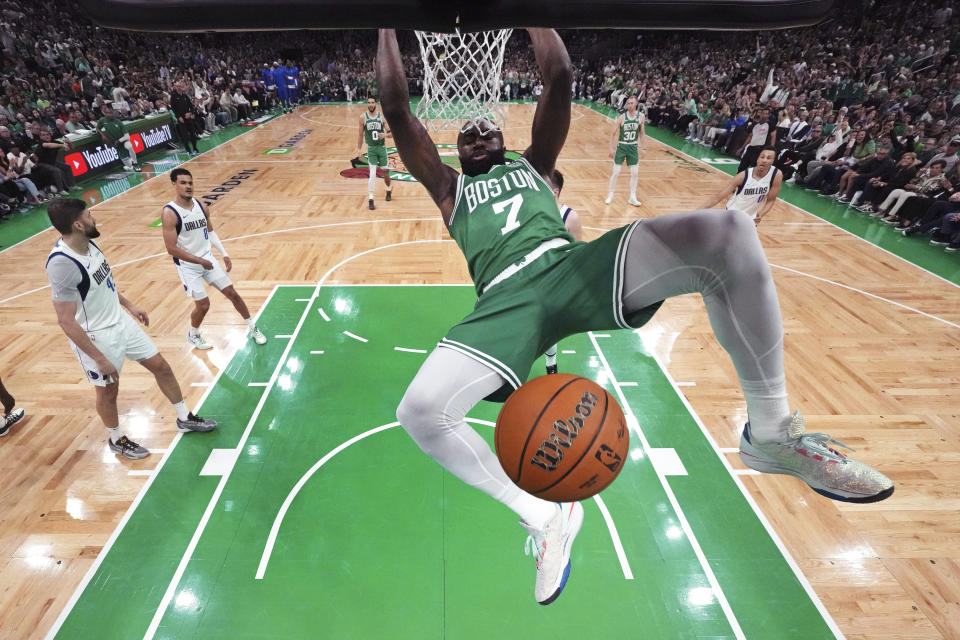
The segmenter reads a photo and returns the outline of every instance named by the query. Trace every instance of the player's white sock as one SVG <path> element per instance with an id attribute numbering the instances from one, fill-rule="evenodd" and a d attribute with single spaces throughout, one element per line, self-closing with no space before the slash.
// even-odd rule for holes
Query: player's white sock
<path id="1" fill-rule="evenodd" d="M 256 328 L 255 320 L 251 317 L 249 317 L 245 319 L 245 320 L 251 330 Z"/>
<path id="2" fill-rule="evenodd" d="M 392 190 L 392 184 L 386 186 L 386 191 L 389 192 Z"/>
<path id="3" fill-rule="evenodd" d="M 609 182 L 609 186 L 608 191 L 610 196 L 612 196 L 615 190 L 617 179 L 621 170 L 621 165 L 614 164 L 611 176 Z"/>
<path id="4" fill-rule="evenodd" d="M 750 425 L 750 433 L 757 442 L 764 443 L 786 441 L 791 418 L 790 410 L 787 398 L 785 377 L 781 375 L 778 379 L 763 381 L 755 381 L 739 380 L 746 400 Z"/>
<path id="5" fill-rule="evenodd" d="M 200 332 L 198 327 L 195 327 L 191 326 L 189 330 L 189 335 L 193 337 L 198 336 Z"/>
<path id="6" fill-rule="evenodd" d="M 546 366 L 552 366 L 556 365 L 557 361 L 557 345 L 554 345 L 545 352 L 545 362 Z"/>
<path id="7" fill-rule="evenodd" d="M 176 412 L 178 420 L 188 420 L 189 411 L 184 401 L 181 401 L 177 403 L 173 403 L 173 406 Z"/>
<path id="8" fill-rule="evenodd" d="M 112 443 L 116 443 L 125 435 L 118 427 L 107 427 L 108 435 Z"/>
<path id="9" fill-rule="evenodd" d="M 522 517 L 524 522 L 533 527 L 539 529 L 543 529 L 546 525 L 556 514 L 556 504 L 552 502 L 546 502 L 534 497 L 527 493 L 519 490 L 516 495 L 505 502 L 506 506 Z"/>
<path id="10" fill-rule="evenodd" d="M 638 181 L 638 165 L 634 165 L 630 167 L 630 198 L 633 200 L 637 200 L 636 193 Z"/>

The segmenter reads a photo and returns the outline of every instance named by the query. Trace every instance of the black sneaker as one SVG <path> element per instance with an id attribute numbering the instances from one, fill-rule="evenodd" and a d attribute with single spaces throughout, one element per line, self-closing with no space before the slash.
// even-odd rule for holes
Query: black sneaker
<path id="1" fill-rule="evenodd" d="M 369 210 L 375 210 L 376 206 L 375 208 L 374 200 L 373 199 L 369 199 L 368 202 L 368 206 Z"/>
<path id="2" fill-rule="evenodd" d="M 25 416 L 25 410 L 22 408 L 13 410 L 3 418 L 3 422 L 0 426 L 0 437 L 7 435 L 14 424 L 20 421 Z"/>
<path id="3" fill-rule="evenodd" d="M 108 446 L 114 453 L 133 460 L 145 458 L 150 454 L 148 450 L 125 436 L 123 436 L 115 443 L 108 438 Z"/>
<path id="4" fill-rule="evenodd" d="M 938 233 L 931 238 L 930 243 L 932 245 L 941 246 L 948 245 L 949 241 L 945 237 Z"/>
<path id="5" fill-rule="evenodd" d="M 392 199 L 391 192 L 390 190 L 387 190 L 385 200 L 389 202 Z"/>
<path id="6" fill-rule="evenodd" d="M 946 251 L 953 252 L 960 251 L 960 242 L 953 242 L 948 245 L 945 249 Z"/>
<path id="7" fill-rule="evenodd" d="M 558 373 L 558 367 L 555 363 L 554 365 L 547 365 L 546 368 L 546 372 L 549 376 L 549 374 L 554 374 Z"/>
<path id="8" fill-rule="evenodd" d="M 202 418 L 190 412 L 186 420 L 177 419 L 177 425 L 178 431 L 182 433 L 189 432 L 208 432 L 214 430 L 217 426 L 217 422 L 212 420 Z"/>

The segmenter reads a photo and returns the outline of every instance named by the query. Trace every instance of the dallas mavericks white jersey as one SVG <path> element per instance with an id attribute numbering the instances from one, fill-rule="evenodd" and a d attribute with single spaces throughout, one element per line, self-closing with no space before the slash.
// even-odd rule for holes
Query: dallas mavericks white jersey
<path id="1" fill-rule="evenodd" d="M 207 229 L 207 219 L 202 206 L 197 199 L 193 199 L 193 208 L 188 210 L 171 201 L 165 206 L 172 209 L 177 214 L 177 247 L 197 257 L 203 257 L 212 252 Z M 174 263 L 180 265 L 180 261 L 174 257 Z"/>
<path id="2" fill-rule="evenodd" d="M 70 248 L 61 238 L 51 250 L 46 265 L 47 276 L 51 283 L 53 299 L 58 302 L 77 301 L 75 319 L 85 332 L 95 332 L 115 325 L 122 320 L 123 314 L 109 264 L 97 245 L 91 241 L 87 255 L 81 255 Z"/>
<path id="3" fill-rule="evenodd" d="M 769 191 L 778 169 L 771 166 L 766 175 L 761 178 L 755 178 L 754 173 L 755 167 L 750 167 L 745 170 L 744 180 L 727 202 L 726 208 L 739 210 L 748 214 L 754 220 L 760 210 Z"/>

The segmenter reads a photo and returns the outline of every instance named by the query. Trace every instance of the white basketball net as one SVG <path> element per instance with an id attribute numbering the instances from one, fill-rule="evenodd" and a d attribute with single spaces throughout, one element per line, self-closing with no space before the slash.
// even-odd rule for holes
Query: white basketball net
<path id="1" fill-rule="evenodd" d="M 452 34 L 417 31 L 424 71 L 423 97 L 417 106 L 416 114 L 430 130 L 460 129 L 464 120 L 487 118 L 502 128 L 505 119 L 500 107 L 501 77 L 505 45 L 513 29 L 463 33 L 458 30 Z"/>

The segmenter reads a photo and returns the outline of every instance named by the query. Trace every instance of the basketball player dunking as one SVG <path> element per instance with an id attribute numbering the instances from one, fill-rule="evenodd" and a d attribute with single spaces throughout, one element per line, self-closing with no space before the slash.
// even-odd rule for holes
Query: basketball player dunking
<path id="1" fill-rule="evenodd" d="M 178 168 L 171 171 L 170 178 L 175 188 L 176 198 L 164 206 L 162 212 L 163 237 L 166 250 L 172 256 L 185 291 L 195 302 L 186 341 L 202 351 L 213 347 L 201 337 L 199 328 L 210 307 L 209 299 L 205 290 L 205 283 L 212 285 L 231 301 L 237 311 L 248 325 L 248 336 L 253 338 L 258 345 L 266 344 L 266 338 L 257 327 L 244 301 L 236 291 L 227 273 L 232 269 L 232 262 L 213 228 L 208 211 L 198 200 L 193 198 L 193 180 L 189 170 Z M 223 258 L 226 270 L 221 269 L 212 253 L 211 246 L 215 247 Z"/>
<path id="2" fill-rule="evenodd" d="M 630 187 L 628 203 L 634 206 L 641 206 L 636 196 L 640 153 L 646 154 L 646 145 L 644 121 L 645 115 L 637 109 L 638 102 L 636 96 L 631 95 L 626 102 L 626 112 L 620 115 L 614 124 L 611 135 L 609 156 L 613 161 L 612 172 L 609 183 L 608 194 L 604 204 L 610 204 L 613 200 L 616 183 L 621 169 L 621 165 L 625 160 L 630 172 Z"/>
<path id="3" fill-rule="evenodd" d="M 477 119 L 465 123 L 456 141 L 463 174 L 444 164 L 423 125 L 411 113 L 405 73 L 394 30 L 380 30 L 377 69 L 383 109 L 403 162 L 433 198 L 451 235 L 463 251 L 479 298 L 473 310 L 447 333 L 416 374 L 397 409 L 398 421 L 423 450 L 463 481 L 495 498 L 520 516 L 536 560 L 535 600 L 545 605 L 559 597 L 569 575 L 571 548 L 584 516 L 580 503 L 552 504 L 524 492 L 511 482 L 487 442 L 464 421 L 466 413 L 483 398 L 501 401 L 525 380 L 535 359 L 561 338 L 586 331 L 641 327 L 668 297 L 696 292 L 702 294 L 713 330 L 735 364 L 750 416 L 741 438 L 741 456 L 754 470 L 797 475 L 817 491 L 838 500 L 871 502 L 892 494 L 894 484 L 882 474 L 833 450 L 824 434 L 806 434 L 800 413 L 790 415 L 783 369 L 782 326 L 776 293 L 767 261 L 749 217 L 741 212 L 708 216 L 699 211 L 662 215 L 615 229 L 590 242 L 575 242 L 563 225 L 549 182 L 570 125 L 572 68 L 565 48 L 555 30 L 530 28 L 529 32 L 543 83 L 532 126 L 531 143 L 518 160 L 507 163 L 502 133 L 489 120 Z"/>
<path id="4" fill-rule="evenodd" d="M 119 293 L 109 265 L 99 247 L 91 240 L 100 236 L 95 220 L 81 199 L 57 199 L 47 205 L 48 215 L 52 224 L 62 235 L 50 253 L 46 268 L 59 325 L 67 336 L 88 380 L 96 388 L 96 409 L 109 434 L 108 445 L 112 452 L 130 459 L 140 459 L 150 454 L 148 450 L 132 440 L 120 429 L 117 405 L 119 374 L 125 359 L 135 360 L 153 374 L 160 389 L 173 405 L 177 415 L 177 427 L 180 432 L 204 432 L 213 430 L 217 423 L 190 413 L 185 405 L 179 385 L 170 367 L 149 338 L 130 316 L 148 326 L 149 319 L 146 313 Z"/>
<path id="5" fill-rule="evenodd" d="M 367 110 L 361 115 L 359 123 L 360 127 L 356 152 L 357 157 L 361 154 L 364 142 L 367 146 L 367 156 L 369 169 L 368 188 L 368 209 L 375 210 L 374 196 L 377 168 L 383 168 L 386 191 L 385 201 L 391 201 L 391 193 L 392 189 L 385 144 L 385 138 L 391 135 L 384 122 L 382 116 L 377 110 L 377 103 L 373 97 L 367 99 Z"/>
<path id="6" fill-rule="evenodd" d="M 701 209 L 712 209 L 718 204 L 726 200 L 725 209 L 742 211 L 753 219 L 755 225 L 759 225 L 762 219 L 770 210 L 776 201 L 782 183 L 783 175 L 773 164 L 777 152 L 771 147 L 764 147 L 759 153 L 756 166 L 752 166 L 737 174 L 724 185 L 722 189 L 703 202 Z"/>

